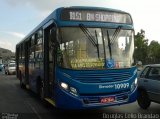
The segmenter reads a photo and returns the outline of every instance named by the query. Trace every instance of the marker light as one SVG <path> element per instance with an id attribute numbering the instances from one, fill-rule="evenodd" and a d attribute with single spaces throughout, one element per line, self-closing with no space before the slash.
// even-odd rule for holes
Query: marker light
<path id="1" fill-rule="evenodd" d="M 132 82 L 131 88 L 131 92 L 134 90 L 137 85 L 138 80 L 137 77 L 133 83 Z"/>
<path id="2" fill-rule="evenodd" d="M 77 92 L 77 90 L 75 88 L 71 87 L 70 86 L 70 91 L 76 94 Z"/>
<path id="3" fill-rule="evenodd" d="M 135 82 L 133 82 L 131 86 L 131 92 L 133 92 L 135 88 Z"/>
<path id="4" fill-rule="evenodd" d="M 66 91 L 68 88 L 68 84 L 67 84 L 63 82 L 60 83 L 62 84 L 60 84 L 62 88 L 64 88 Z"/>
<path id="5" fill-rule="evenodd" d="M 138 79 L 136 77 L 135 81 L 135 85 L 137 85 Z"/>
<path id="6" fill-rule="evenodd" d="M 78 96 L 77 91 L 75 88 L 71 87 L 70 88 L 70 93 L 75 96 Z"/>

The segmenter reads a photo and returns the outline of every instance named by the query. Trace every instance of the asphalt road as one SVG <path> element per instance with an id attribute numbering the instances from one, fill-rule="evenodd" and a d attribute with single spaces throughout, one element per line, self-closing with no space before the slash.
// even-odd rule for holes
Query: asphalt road
<path id="1" fill-rule="evenodd" d="M 134 103 L 121 106 L 108 107 L 100 109 L 88 110 L 58 110 L 54 108 L 50 105 L 44 105 L 38 98 L 35 94 L 30 91 L 26 90 L 22 90 L 19 85 L 19 81 L 17 80 L 15 75 L 5 75 L 4 73 L 0 72 L 0 119 L 104 119 L 102 118 L 107 119 L 109 118 L 114 119 L 118 119 L 122 118 L 127 119 L 134 119 L 139 118 L 141 119 L 146 117 L 151 118 L 159 119 L 160 117 L 160 105 L 155 103 L 152 103 L 150 108 L 148 110 L 144 110 L 140 109 L 136 102 Z"/>

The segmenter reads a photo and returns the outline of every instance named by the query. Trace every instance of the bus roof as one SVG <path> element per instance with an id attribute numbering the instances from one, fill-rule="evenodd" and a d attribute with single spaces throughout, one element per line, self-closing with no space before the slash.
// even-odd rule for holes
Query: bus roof
<path id="1" fill-rule="evenodd" d="M 60 13 L 63 9 L 75 9 L 80 10 L 78 9 L 83 10 L 96 10 L 105 11 L 114 12 L 127 14 L 131 15 L 129 13 L 116 9 L 108 8 L 100 7 L 96 7 L 82 6 L 73 6 L 69 7 L 61 7 L 56 9 L 46 18 L 36 27 L 27 35 L 20 41 L 17 45 L 21 44 L 23 41 L 31 37 L 31 35 L 38 31 L 40 29 L 51 20 L 54 19 L 56 21 L 60 20 L 59 17 L 60 16 L 56 14 Z"/>

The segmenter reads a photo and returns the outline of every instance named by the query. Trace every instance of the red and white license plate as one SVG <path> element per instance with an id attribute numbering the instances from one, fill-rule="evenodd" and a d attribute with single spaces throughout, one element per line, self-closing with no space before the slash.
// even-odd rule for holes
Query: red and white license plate
<path id="1" fill-rule="evenodd" d="M 115 97 L 107 97 L 103 98 L 99 101 L 102 103 L 107 103 L 114 102 L 115 101 Z"/>

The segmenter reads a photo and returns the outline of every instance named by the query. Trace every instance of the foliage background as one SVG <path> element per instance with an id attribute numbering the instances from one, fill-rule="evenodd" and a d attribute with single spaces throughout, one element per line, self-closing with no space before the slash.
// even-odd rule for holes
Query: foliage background
<path id="1" fill-rule="evenodd" d="M 135 63 L 139 61 L 143 61 L 142 62 L 143 65 L 148 64 L 156 64 L 160 63 L 160 43 L 159 45 L 158 41 L 153 40 L 149 45 L 148 40 L 149 39 L 145 39 L 145 32 L 144 30 L 140 30 L 140 32 L 138 32 L 135 36 L 135 48 L 134 55 Z"/>

